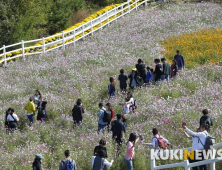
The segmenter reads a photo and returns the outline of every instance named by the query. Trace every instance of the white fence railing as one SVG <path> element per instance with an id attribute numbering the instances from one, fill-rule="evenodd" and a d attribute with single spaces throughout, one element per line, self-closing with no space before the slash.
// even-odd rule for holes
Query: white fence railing
<path id="1" fill-rule="evenodd" d="M 146 6 L 150 4 L 155 4 L 156 2 L 152 0 L 128 0 L 128 1 L 118 6 L 116 6 L 112 9 L 107 11 L 101 15 L 100 15 L 94 19 L 87 22 L 78 27 L 66 32 L 58 33 L 54 35 L 44 38 L 27 41 L 22 41 L 18 43 L 6 46 L 4 44 L 3 46 L 0 50 L 0 65 L 6 65 L 8 61 L 9 62 L 13 60 L 17 60 L 31 55 L 44 53 L 50 51 L 58 49 L 65 49 L 65 46 L 73 43 L 75 45 L 76 42 L 82 39 L 85 39 L 86 36 L 93 35 L 94 32 L 102 29 L 106 26 L 109 26 L 110 23 L 129 13 L 133 10 L 135 9 L 136 10 L 141 7 Z M 14 47 L 14 49 L 16 47 L 19 46 L 21 47 L 11 51 L 7 51 L 7 48 Z M 31 46 L 27 46 L 28 43 L 34 43 L 36 42 L 38 44 Z"/>
<path id="2" fill-rule="evenodd" d="M 211 170 L 216 170 L 215 167 L 215 163 L 221 161 L 222 161 L 222 157 L 215 158 L 206 160 L 200 161 L 193 163 L 190 164 L 188 160 L 184 160 L 184 162 L 172 164 L 163 165 L 159 166 L 156 166 L 155 159 L 155 157 L 153 160 L 153 157 L 155 156 L 151 155 L 151 170 L 165 169 L 179 167 L 184 167 L 185 170 L 191 170 L 192 167 L 200 166 L 201 165 L 210 164 L 210 166 Z M 213 144 L 213 148 L 215 148 L 222 147 L 222 143 L 218 143 L 214 145 Z M 183 151 L 186 150 L 191 151 L 192 148 L 185 148 L 183 149 L 179 149 Z M 164 153 L 163 154 L 167 152 L 168 151 L 164 151 Z M 160 155 L 159 153 L 158 156 Z"/>

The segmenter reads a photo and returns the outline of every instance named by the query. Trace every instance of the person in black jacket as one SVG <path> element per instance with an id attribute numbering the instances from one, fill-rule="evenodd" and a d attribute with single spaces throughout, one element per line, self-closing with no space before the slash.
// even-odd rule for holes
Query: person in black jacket
<path id="1" fill-rule="evenodd" d="M 122 69 L 120 70 L 120 74 L 118 78 L 118 79 L 120 82 L 120 88 L 122 91 L 126 91 L 127 85 L 127 80 L 128 78 L 126 74 L 124 74 L 124 69 Z"/>
<path id="2" fill-rule="evenodd" d="M 143 83 L 145 83 L 146 79 L 146 67 L 144 63 L 143 65 L 143 61 L 140 59 L 138 59 L 138 64 L 135 65 L 136 68 L 138 73 L 139 73 L 139 76 L 143 79 Z"/>
<path id="3" fill-rule="evenodd" d="M 138 69 L 134 68 L 132 69 L 132 73 L 128 75 L 128 76 L 130 80 L 130 82 L 129 87 L 132 88 L 139 86 L 141 86 L 139 75 L 138 76 L 137 70 Z"/>
<path id="4" fill-rule="evenodd" d="M 108 158 L 107 151 L 106 146 L 105 148 L 106 142 L 105 138 L 102 138 L 99 143 L 99 145 L 94 148 L 94 156 L 98 156 L 98 152 L 101 150 L 103 150 L 105 153 L 105 157 L 103 158 Z"/>
<path id="5" fill-rule="evenodd" d="M 156 64 L 154 73 L 155 75 L 155 82 L 160 81 L 162 73 L 162 68 L 161 64 L 158 63 L 160 63 L 160 59 L 155 59 L 154 62 Z"/>
<path id="6" fill-rule="evenodd" d="M 32 166 L 33 170 L 42 170 L 41 164 L 41 160 L 43 157 L 41 154 L 37 154 L 35 157 L 35 159 Z"/>
<path id="7" fill-rule="evenodd" d="M 123 136 L 125 131 L 126 131 L 125 127 L 126 128 L 121 120 L 122 116 L 121 114 L 117 114 L 116 117 L 117 115 L 117 120 L 113 121 L 111 125 L 112 125 L 111 130 L 113 134 L 112 135 L 113 140 L 117 141 L 116 142 L 119 146 L 121 145 L 123 141 Z"/>
<path id="8" fill-rule="evenodd" d="M 81 125 L 83 118 L 83 114 L 82 103 L 81 99 L 78 99 L 75 106 L 74 106 L 72 110 L 72 114 L 74 122 L 74 128 L 77 123 L 78 126 L 82 126 Z"/>
<path id="9" fill-rule="evenodd" d="M 47 101 L 45 97 L 43 101 L 43 97 L 41 95 L 40 100 L 41 101 L 39 101 L 37 106 L 38 110 L 37 120 L 41 122 L 45 120 L 47 117 L 48 119 L 48 113 L 47 115 L 46 109 Z"/>
<path id="10" fill-rule="evenodd" d="M 205 108 L 202 112 L 204 116 L 203 115 L 200 119 L 200 127 L 203 123 L 208 124 L 208 129 L 205 130 L 210 131 L 210 127 L 213 126 L 213 122 L 211 118 L 208 114 L 208 110 L 206 109 Z"/>

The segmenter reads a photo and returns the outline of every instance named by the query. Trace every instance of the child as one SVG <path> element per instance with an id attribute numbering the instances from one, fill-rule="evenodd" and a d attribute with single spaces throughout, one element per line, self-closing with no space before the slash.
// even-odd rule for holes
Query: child
<path id="1" fill-rule="evenodd" d="M 115 96 L 115 85 L 114 78 L 112 77 L 110 77 L 110 84 L 108 86 L 108 94 L 111 96 L 109 97 Z"/>
<path id="2" fill-rule="evenodd" d="M 138 77 L 139 77 L 138 74 L 137 70 L 138 69 L 134 68 L 132 69 L 132 73 L 128 75 L 128 77 L 130 80 L 129 88 L 130 87 L 132 90 L 134 87 L 141 86 L 141 83 Z"/>
<path id="3" fill-rule="evenodd" d="M 125 98 L 125 102 L 124 103 L 120 103 L 120 105 L 122 105 L 123 110 L 124 114 L 128 114 L 130 112 L 130 108 L 131 104 L 129 103 L 130 104 L 126 104 L 127 101 L 128 103 L 130 99 L 129 98 Z"/>
<path id="4" fill-rule="evenodd" d="M 120 74 L 118 78 L 118 79 L 120 82 L 120 88 L 121 90 L 126 92 L 127 84 L 127 80 L 128 78 L 126 74 L 124 74 L 124 69 L 122 69 L 120 70 Z"/>
<path id="5" fill-rule="evenodd" d="M 147 67 L 147 73 L 146 80 L 146 84 L 148 84 L 149 85 L 151 77 L 151 74 L 150 67 Z"/>

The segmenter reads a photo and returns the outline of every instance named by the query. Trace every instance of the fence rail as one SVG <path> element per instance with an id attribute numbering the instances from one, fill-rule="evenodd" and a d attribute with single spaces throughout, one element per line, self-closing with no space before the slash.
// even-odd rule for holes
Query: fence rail
<path id="1" fill-rule="evenodd" d="M 157 2 L 154 0 L 128 0 L 128 1 L 107 11 L 95 18 L 85 23 L 78 27 L 68 31 L 64 31 L 51 36 L 45 38 L 32 40 L 28 41 L 22 41 L 18 43 L 6 46 L 4 44 L 0 51 L 0 65 L 6 66 L 8 62 L 24 58 L 31 55 L 44 53 L 50 51 L 58 49 L 65 49 L 65 46 L 71 44 L 76 44 L 76 42 L 90 35 L 93 35 L 94 32 L 102 29 L 110 24 L 111 22 L 116 21 L 120 18 L 134 10 L 137 10 L 138 8 L 146 6 L 150 4 L 154 4 Z M 21 46 L 14 50 L 8 51 L 7 48 L 15 47 L 16 46 Z M 29 46 L 26 44 L 30 43 L 34 43 L 35 41 L 37 44 Z"/>
<path id="2" fill-rule="evenodd" d="M 177 163 L 173 164 L 171 164 L 156 166 L 155 159 L 155 157 L 153 160 L 153 157 L 155 156 L 151 155 L 151 170 L 166 169 L 178 167 L 184 167 L 185 170 L 191 170 L 192 167 L 200 166 L 201 165 L 210 164 L 211 170 L 216 170 L 215 167 L 215 163 L 221 161 L 222 161 L 222 157 L 214 158 L 206 160 L 200 161 L 193 163 L 190 164 L 188 160 L 184 160 L 184 162 Z M 218 143 L 214 145 L 213 144 L 213 148 L 215 148 L 222 147 L 222 143 Z M 183 149 L 179 149 L 183 151 L 186 150 L 191 151 L 192 148 L 185 148 Z M 168 152 L 166 151 L 164 151 L 163 154 L 164 155 Z M 159 156 L 160 154 L 161 153 L 156 154 Z M 152 155 L 152 152 L 151 153 Z"/>

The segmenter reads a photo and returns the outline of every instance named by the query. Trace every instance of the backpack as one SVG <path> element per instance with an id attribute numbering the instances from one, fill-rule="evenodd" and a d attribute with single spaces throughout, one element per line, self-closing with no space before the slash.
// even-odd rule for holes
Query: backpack
<path id="1" fill-rule="evenodd" d="M 140 76 L 142 76 L 146 75 L 146 71 L 145 66 L 144 64 L 139 64 L 138 67 L 138 71 Z"/>
<path id="2" fill-rule="evenodd" d="M 105 160 L 106 159 L 102 158 L 100 168 L 98 169 L 98 167 L 95 167 L 96 156 L 95 158 L 94 156 L 94 159 L 93 170 L 98 170 L 103 170 L 104 166 L 104 162 Z"/>
<path id="3" fill-rule="evenodd" d="M 102 109 L 104 112 L 103 121 L 106 122 L 110 122 L 111 120 L 111 113 L 107 113 L 106 110 Z"/>
<path id="4" fill-rule="evenodd" d="M 73 165 L 71 161 L 69 160 L 68 159 L 66 163 L 63 161 L 62 161 L 65 166 L 64 165 L 64 170 L 75 170 Z"/>
<path id="5" fill-rule="evenodd" d="M 207 150 L 211 149 L 213 144 L 215 144 L 215 137 L 212 137 L 205 133 L 207 135 L 205 144 L 204 145 L 203 144 L 200 139 L 198 136 L 200 143 L 201 141 L 202 146 L 203 145 L 204 149 Z"/>
<path id="6" fill-rule="evenodd" d="M 207 119 L 206 119 L 202 122 L 205 123 L 209 125 L 210 127 L 211 123 L 210 124 L 211 121 L 209 116 L 208 115 Z"/>
<path id="7" fill-rule="evenodd" d="M 137 106 L 137 102 L 134 98 L 134 106 L 136 110 L 137 108 L 138 104 Z"/>
<path id="8" fill-rule="evenodd" d="M 165 150 L 167 146 L 167 144 L 159 134 L 159 138 L 155 137 L 153 138 L 156 138 L 158 141 L 159 148 L 161 148 Z"/>

